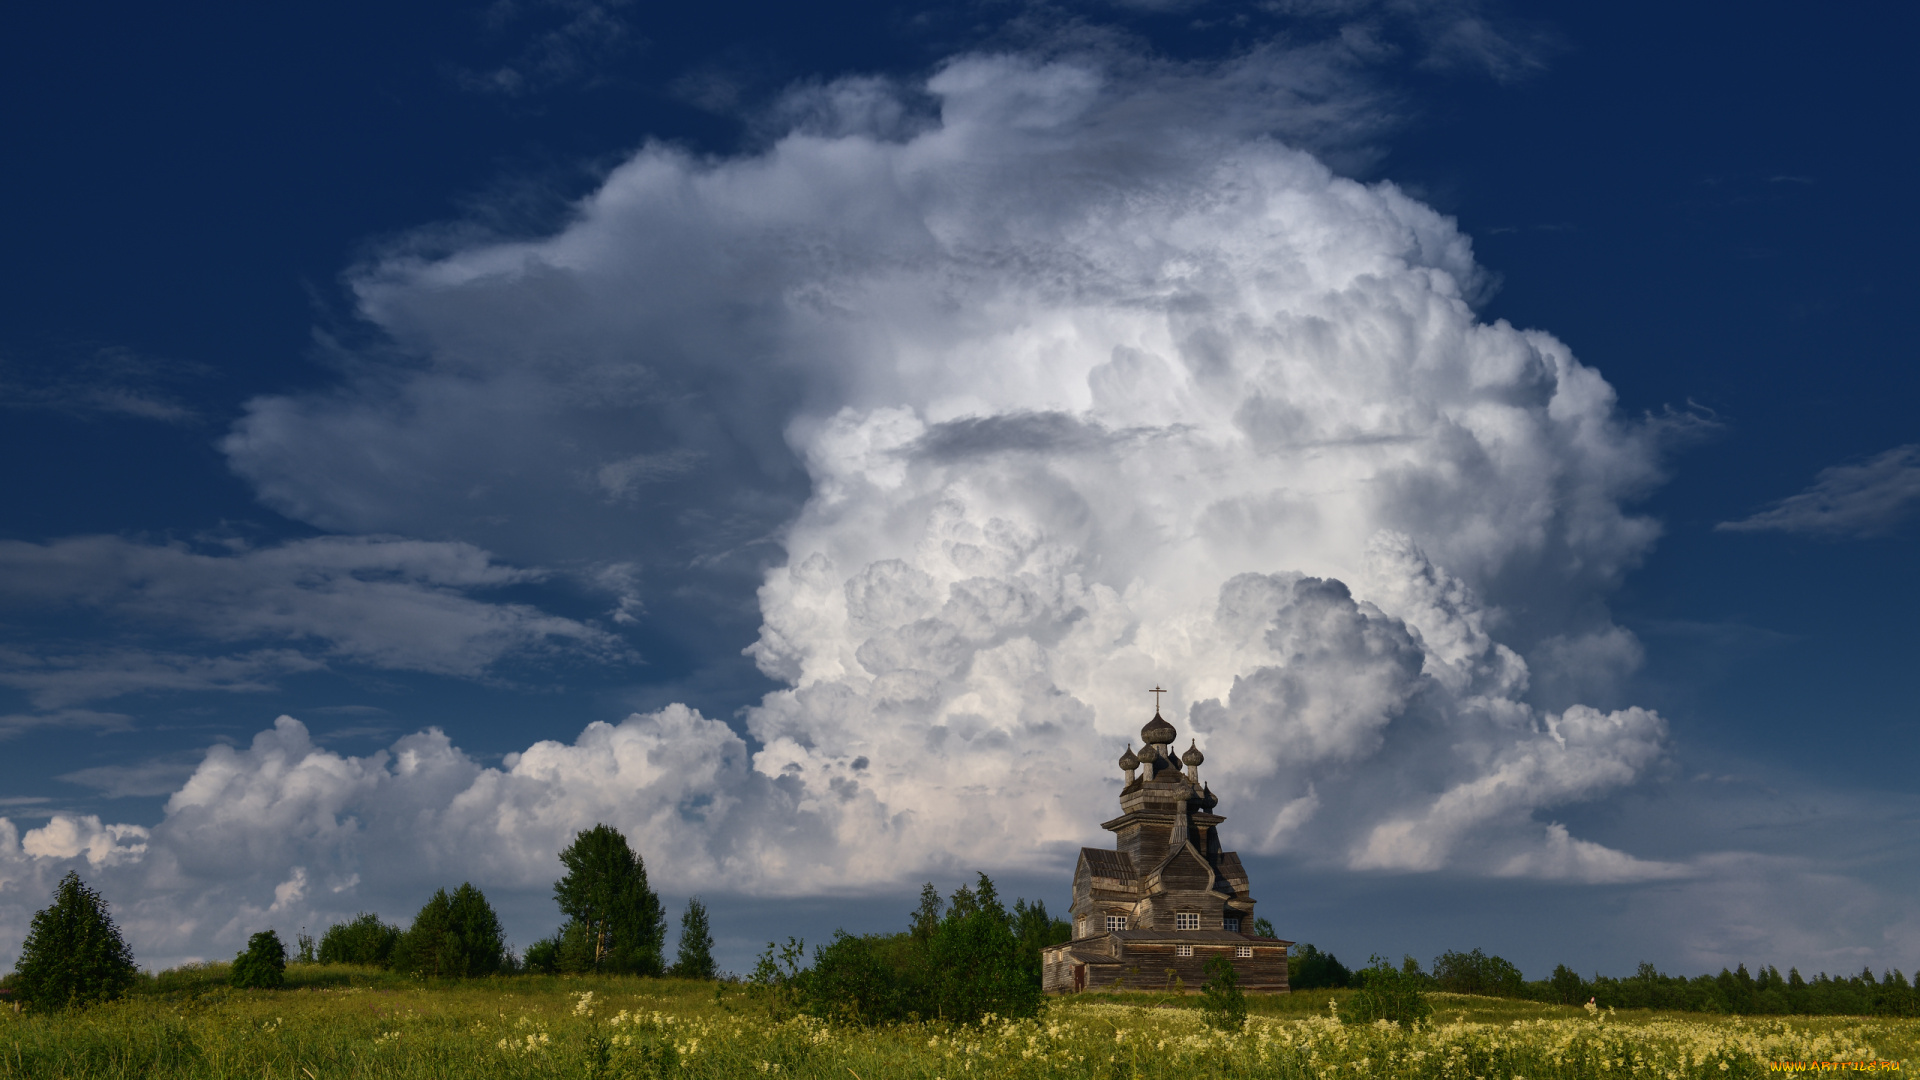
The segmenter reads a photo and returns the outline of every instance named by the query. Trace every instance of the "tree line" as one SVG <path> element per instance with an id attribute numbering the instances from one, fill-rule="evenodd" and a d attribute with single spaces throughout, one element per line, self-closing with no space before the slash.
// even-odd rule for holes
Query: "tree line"
<path id="1" fill-rule="evenodd" d="M 497 913 L 475 885 L 436 890 L 405 930 L 368 912 L 329 927 L 317 942 L 301 934 L 296 962 L 359 964 L 444 980 L 516 973 L 609 973 L 714 978 L 711 935 L 706 909 L 696 897 L 686 905 L 674 962 L 665 962 L 666 913 L 648 881 L 644 861 L 617 829 L 601 824 L 579 833 L 559 857 L 564 872 L 552 890 L 563 922 L 519 957 L 507 945 Z M 747 985 L 775 1011 L 800 1011 L 838 1021 L 872 1025 L 929 1018 L 969 1024 L 986 1015 L 1031 1016 L 1041 1008 L 1041 958 L 1044 948 L 1070 940 L 1072 927 L 1036 901 L 1004 905 L 991 879 L 982 874 L 944 900 L 928 882 L 903 932 L 855 936 L 840 930 L 808 960 L 803 942 L 770 943 Z M 1430 1012 L 1423 995 L 1432 991 L 1527 999 L 1558 1004 L 1754 1015 L 1920 1015 L 1920 991 L 1898 970 L 1806 979 L 1791 967 L 1785 977 L 1773 966 L 1688 977 L 1665 975 L 1643 962 L 1633 976 L 1584 978 L 1562 963 L 1547 979 L 1527 981 L 1513 963 L 1480 950 L 1443 952 L 1428 971 L 1409 955 L 1397 968 L 1378 956 L 1358 972 L 1309 943 L 1290 950 L 1289 981 L 1294 990 L 1352 987 L 1342 1019 L 1412 1022 Z M 140 982 L 132 952 L 98 893 L 70 871 L 56 886 L 52 904 L 35 914 L 12 973 L 0 982 L 18 1001 L 35 1010 L 80 1006 L 121 996 Z M 283 985 L 289 956 L 276 930 L 254 932 L 229 971 L 234 986 L 268 988 Z M 1202 996 L 1211 1020 L 1236 1027 L 1245 1010 L 1230 967 L 1211 976 Z M 1265 920 L 1256 921 L 1255 933 L 1274 936 Z"/>
<path id="2" fill-rule="evenodd" d="M 559 857 L 564 872 L 553 888 L 563 921 L 556 931 L 516 956 L 507 943 L 499 916 L 482 891 L 470 883 L 435 891 L 404 930 L 367 911 L 328 927 L 317 943 L 301 933 L 293 962 L 365 965 L 438 980 L 521 973 L 598 973 L 713 978 L 712 936 L 707 911 L 698 898 L 691 898 L 681 919 L 677 954 L 670 965 L 665 960 L 666 917 L 658 896 L 649 886 L 644 861 L 617 829 L 602 823 L 579 833 Z M 133 954 L 99 893 L 70 871 L 56 887 L 52 903 L 35 915 L 13 970 L 2 984 L 18 1002 L 36 1011 L 84 1006 L 122 996 L 140 981 Z M 254 932 L 231 966 L 229 980 L 234 987 L 273 989 L 285 984 L 289 956 L 284 942 L 272 928 Z"/>
<path id="3" fill-rule="evenodd" d="M 1744 964 L 1717 974 L 1688 977 L 1662 974 L 1650 963 L 1641 963 L 1634 975 L 1621 978 L 1597 975 L 1587 979 L 1561 963 L 1547 979 L 1525 981 L 1516 965 L 1476 948 L 1468 952 L 1449 951 L 1436 958 L 1430 971 L 1408 956 L 1397 971 L 1418 989 L 1514 998 L 1569 1005 L 1595 1004 L 1597 1008 L 1647 1009 L 1742 1015 L 1920 1015 L 1920 991 L 1898 969 L 1888 969 L 1877 977 L 1869 966 L 1856 975 L 1830 976 L 1823 972 L 1810 981 L 1791 967 L 1785 977 L 1770 964 L 1750 973 Z M 1290 950 L 1289 983 L 1294 990 L 1362 986 L 1368 968 L 1356 973 L 1310 943 Z"/>

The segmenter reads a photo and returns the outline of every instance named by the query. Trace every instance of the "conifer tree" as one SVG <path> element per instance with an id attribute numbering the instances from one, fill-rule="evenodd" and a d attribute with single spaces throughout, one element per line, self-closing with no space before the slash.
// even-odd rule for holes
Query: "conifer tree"
<path id="1" fill-rule="evenodd" d="M 716 975 L 712 953 L 713 942 L 706 909 L 698 898 L 691 898 L 681 921 L 677 956 L 670 973 L 678 977 L 697 979 L 711 979 Z"/>
<path id="2" fill-rule="evenodd" d="M 457 978 L 490 975 L 501 970 L 506 961 L 504 934 L 500 921 L 482 891 L 465 882 L 450 895 L 444 888 L 436 891 L 416 917 L 411 927 L 394 943 L 390 964 L 395 970 L 440 978 Z"/>
<path id="3" fill-rule="evenodd" d="M 70 871 L 56 886 L 52 904 L 35 915 L 14 967 L 21 1002 L 34 1011 L 62 1009 L 113 999 L 125 993 L 138 978 L 131 951 L 109 914 L 105 901 Z"/>
<path id="4" fill-rule="evenodd" d="M 910 932 L 914 940 L 924 945 L 932 939 L 940 924 L 944 903 L 933 883 L 929 881 L 923 885 L 918 906 L 911 915 Z"/>
<path id="5" fill-rule="evenodd" d="M 252 934 L 245 950 L 235 958 L 230 975 L 231 985 L 240 988 L 276 989 L 284 985 L 287 960 L 285 946 L 273 929 Z"/>

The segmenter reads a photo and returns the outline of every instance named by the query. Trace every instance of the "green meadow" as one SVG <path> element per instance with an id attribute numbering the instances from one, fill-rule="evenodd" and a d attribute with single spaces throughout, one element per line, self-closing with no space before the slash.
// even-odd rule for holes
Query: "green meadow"
<path id="1" fill-rule="evenodd" d="M 1883 1070 L 1920 1068 L 1920 1020 L 1842 1017 L 1730 1018 L 1687 1013 L 1593 1011 L 1509 999 L 1432 994 L 1432 1021 L 1409 1032 L 1393 1026 L 1341 1024 L 1336 1012 L 1350 992 L 1324 990 L 1252 999 L 1246 1030 L 1230 1034 L 1207 1028 L 1192 996 L 1125 994 L 1054 1000 L 1035 1018 L 962 1027 L 929 1023 L 873 1028 L 843 1027 L 789 1012 L 781 1001 L 745 986 L 708 981 L 594 976 L 517 976 L 438 983 L 347 965 L 291 964 L 284 990 L 233 990 L 224 963 L 146 976 L 131 996 L 89 1009 L 41 1015 L 0 1012 L 0 1077 L 61 1078 L 453 1078 L 780 1077 L 879 1080 L 883 1078 L 1296 1078 L 1425 1077 L 1471 1080 L 1574 1077 L 1735 1078 L 1778 1072 L 1776 1063 L 1879 1062 Z"/>

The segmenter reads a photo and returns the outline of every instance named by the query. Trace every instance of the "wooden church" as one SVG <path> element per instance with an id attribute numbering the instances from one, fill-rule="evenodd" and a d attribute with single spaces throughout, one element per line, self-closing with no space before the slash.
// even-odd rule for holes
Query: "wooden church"
<path id="1" fill-rule="evenodd" d="M 1215 957 L 1226 957 L 1236 970 L 1241 988 L 1251 992 L 1288 992 L 1287 952 L 1290 941 L 1255 936 L 1253 929 L 1255 903 L 1245 871 L 1235 852 L 1223 851 L 1217 829 L 1226 819 L 1214 812 L 1218 800 L 1199 778 L 1204 756 L 1194 745 L 1177 757 L 1169 750 L 1177 731 L 1158 711 L 1142 730 L 1143 747 L 1136 756 L 1130 745 L 1118 762 L 1127 779 L 1120 796 L 1121 815 L 1101 825 L 1116 835 L 1115 850 L 1082 848 L 1075 873 L 1072 904 L 1073 940 L 1044 950 L 1043 987 L 1048 993 L 1127 989 L 1166 989 L 1177 980 L 1188 989 L 1198 989 L 1206 980 L 1205 965 Z"/>

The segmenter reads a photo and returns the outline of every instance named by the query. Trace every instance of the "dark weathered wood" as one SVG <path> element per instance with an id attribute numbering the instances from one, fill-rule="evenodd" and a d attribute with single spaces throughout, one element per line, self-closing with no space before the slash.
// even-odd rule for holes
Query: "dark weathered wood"
<path id="1" fill-rule="evenodd" d="M 1115 834 L 1115 850 L 1082 848 L 1073 883 L 1073 941 L 1044 951 L 1043 988 L 1052 993 L 1121 989 L 1164 990 L 1176 982 L 1194 991 L 1205 981 L 1205 964 L 1223 954 L 1232 963 L 1244 990 L 1288 993 L 1286 952 L 1291 942 L 1252 937 L 1255 903 L 1244 867 L 1234 852 L 1222 850 L 1218 828 L 1226 819 L 1213 812 L 1218 800 L 1196 779 L 1203 754 L 1181 759 L 1167 751 L 1175 732 L 1157 713 L 1141 733 L 1145 743 L 1137 758 L 1122 757 L 1122 768 L 1134 763 L 1120 797 L 1122 814 L 1101 826 Z M 1109 930 L 1108 919 L 1124 919 L 1124 929 Z M 1191 956 L 1177 955 L 1182 945 L 1191 948 Z M 1252 956 L 1236 955 L 1244 947 Z"/>
<path id="2" fill-rule="evenodd" d="M 1155 935 L 1149 939 L 1126 940 L 1114 953 L 1103 947 L 1084 948 L 1094 943 L 1073 943 L 1048 949 L 1043 958 L 1043 988 L 1050 993 L 1067 993 L 1086 990 L 1198 991 L 1207 979 L 1206 964 L 1215 957 L 1226 957 L 1236 973 L 1240 987 L 1247 992 L 1288 993 L 1287 942 L 1270 939 L 1251 939 L 1251 957 L 1238 957 L 1234 944 L 1191 944 L 1192 956 L 1178 956 L 1179 935 Z"/>

